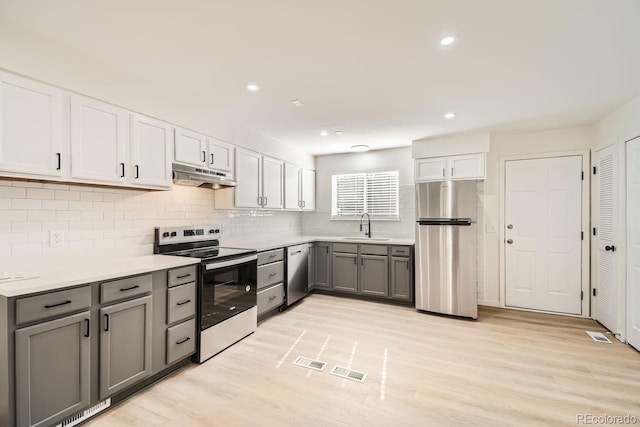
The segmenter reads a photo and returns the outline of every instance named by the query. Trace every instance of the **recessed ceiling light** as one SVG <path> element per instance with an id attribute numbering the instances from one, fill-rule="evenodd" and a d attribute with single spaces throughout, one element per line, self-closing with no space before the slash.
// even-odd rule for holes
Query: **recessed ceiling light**
<path id="1" fill-rule="evenodd" d="M 343 131 L 337 130 L 333 132 L 335 133 L 333 134 L 338 135 L 343 135 Z"/>
<path id="2" fill-rule="evenodd" d="M 454 112 L 448 112 L 444 114 L 444 118 L 451 120 L 452 119 L 456 117 L 456 113 Z"/>
<path id="3" fill-rule="evenodd" d="M 448 46 L 454 43 L 456 39 L 454 36 L 447 36 L 443 38 L 442 38 L 440 42 L 441 45 L 444 46 Z"/>
<path id="4" fill-rule="evenodd" d="M 323 136 L 323 137 L 328 135 L 328 132 L 324 130 L 320 132 L 320 135 Z"/>
<path id="5" fill-rule="evenodd" d="M 352 146 L 351 147 L 351 151 L 358 152 L 364 152 L 369 150 L 370 148 L 370 146 L 366 145 L 354 145 Z"/>
<path id="6" fill-rule="evenodd" d="M 246 86 L 246 88 L 248 91 L 255 92 L 259 90 L 259 86 L 257 84 L 253 83 L 248 83 Z"/>
<path id="7" fill-rule="evenodd" d="M 295 100 L 291 100 L 291 102 L 294 106 L 298 107 L 302 107 L 304 106 L 303 102 L 297 99 L 293 99 Z"/>

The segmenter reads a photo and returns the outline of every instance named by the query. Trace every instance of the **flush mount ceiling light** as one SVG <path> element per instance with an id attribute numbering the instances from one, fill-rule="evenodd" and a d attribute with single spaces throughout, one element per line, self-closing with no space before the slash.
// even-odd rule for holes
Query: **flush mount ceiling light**
<path id="1" fill-rule="evenodd" d="M 351 147 L 351 151 L 356 152 L 364 152 L 369 150 L 370 148 L 370 146 L 366 145 L 354 145 L 352 146 Z"/>
<path id="2" fill-rule="evenodd" d="M 323 137 L 328 135 L 328 132 L 325 130 L 324 130 L 320 132 L 320 135 L 323 136 Z"/>
<path id="3" fill-rule="evenodd" d="M 259 90 L 259 86 L 257 84 L 253 83 L 249 83 L 245 85 L 247 90 L 252 92 L 256 92 Z"/>
<path id="4" fill-rule="evenodd" d="M 444 118 L 450 120 L 456 117 L 456 113 L 454 112 L 448 112 L 444 114 Z"/>
<path id="5" fill-rule="evenodd" d="M 452 44 L 456 41 L 456 38 L 453 36 L 445 36 L 447 37 L 443 37 L 440 41 L 440 44 L 443 46 L 448 46 Z"/>
<path id="6" fill-rule="evenodd" d="M 343 131 L 337 130 L 335 132 L 334 130 L 334 135 L 339 135 L 337 136 L 343 135 Z"/>
<path id="7" fill-rule="evenodd" d="M 294 99 L 290 101 L 294 106 L 298 107 L 302 107 L 304 106 L 303 102 L 298 99 Z"/>

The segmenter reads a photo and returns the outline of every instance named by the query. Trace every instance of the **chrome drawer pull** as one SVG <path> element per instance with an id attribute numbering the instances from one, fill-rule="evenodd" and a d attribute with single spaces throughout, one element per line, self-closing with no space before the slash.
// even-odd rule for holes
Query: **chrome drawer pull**
<path id="1" fill-rule="evenodd" d="M 184 275 L 178 276 L 175 278 L 180 279 L 186 278 L 191 276 L 191 274 L 188 274 Z"/>
<path id="2" fill-rule="evenodd" d="M 48 305 L 43 306 L 48 309 L 64 305 L 69 304 L 73 301 L 70 300 L 66 300 L 66 301 L 60 303 Z"/>
<path id="3" fill-rule="evenodd" d="M 276 296 L 274 295 L 270 297 L 269 298 L 270 301 L 276 299 Z"/>
<path id="4" fill-rule="evenodd" d="M 180 345 L 181 344 L 182 344 L 190 340 L 192 338 L 188 337 L 186 337 L 176 342 L 176 344 Z"/>
<path id="5" fill-rule="evenodd" d="M 192 300 L 188 299 L 177 303 L 178 307 L 179 306 L 192 302 L 190 301 Z"/>
<path id="6" fill-rule="evenodd" d="M 273 272 L 269 274 L 268 277 L 272 277 L 276 275 L 278 273 Z"/>
<path id="7" fill-rule="evenodd" d="M 129 291 L 140 287 L 139 285 L 134 285 L 134 286 L 126 288 L 121 288 L 120 291 L 123 292 Z"/>

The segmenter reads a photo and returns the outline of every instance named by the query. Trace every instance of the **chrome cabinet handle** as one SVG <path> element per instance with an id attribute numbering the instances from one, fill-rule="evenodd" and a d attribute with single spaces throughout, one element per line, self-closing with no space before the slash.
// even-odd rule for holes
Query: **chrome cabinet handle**
<path id="1" fill-rule="evenodd" d="M 269 298 L 270 302 L 271 300 L 275 300 L 276 298 L 276 296 L 274 295 L 270 297 Z"/>
<path id="2" fill-rule="evenodd" d="M 513 244 L 513 240 L 511 239 L 507 239 L 506 243 L 509 244 Z"/>
<path id="3" fill-rule="evenodd" d="M 513 224 L 508 224 L 507 227 L 509 229 L 513 229 Z"/>

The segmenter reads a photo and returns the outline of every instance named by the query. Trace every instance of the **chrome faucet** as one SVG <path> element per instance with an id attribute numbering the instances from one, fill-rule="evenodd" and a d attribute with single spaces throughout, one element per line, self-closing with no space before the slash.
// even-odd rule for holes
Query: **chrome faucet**
<path id="1" fill-rule="evenodd" d="M 360 225 L 359 230 L 362 231 L 363 231 L 362 221 L 365 214 L 368 218 L 368 228 L 366 233 L 364 234 L 369 238 L 371 238 L 371 222 L 370 217 L 368 213 L 363 213 L 361 216 L 360 221 Z"/>

